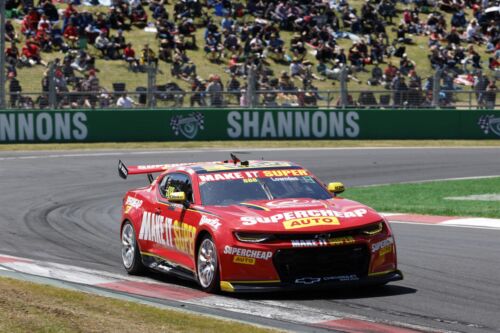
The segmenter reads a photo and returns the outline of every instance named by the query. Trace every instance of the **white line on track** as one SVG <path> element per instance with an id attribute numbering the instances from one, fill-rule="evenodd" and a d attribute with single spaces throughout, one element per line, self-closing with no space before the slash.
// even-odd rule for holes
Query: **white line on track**
<path id="1" fill-rule="evenodd" d="M 471 223 L 466 224 L 456 223 L 457 220 L 453 220 L 455 223 L 452 224 L 444 222 L 442 223 L 427 223 L 417 222 L 397 221 L 396 220 L 388 222 L 391 224 L 396 224 L 415 225 L 424 226 L 445 227 L 466 228 L 473 229 L 496 230 L 500 230 L 500 225 L 475 225 Z"/>
<path id="2" fill-rule="evenodd" d="M 373 150 L 424 149 L 500 149 L 500 147 L 476 146 L 457 146 L 455 147 L 308 147 L 286 148 L 253 148 L 237 147 L 229 149 L 212 148 L 182 149 L 161 149 L 141 151 L 133 151 L 129 150 L 110 152 L 109 151 L 85 153 L 66 153 L 62 152 L 57 154 L 52 153 L 52 151 L 43 151 L 49 155 L 30 155 L 20 156 L 0 157 L 0 160 L 39 159 L 73 157 L 99 157 L 112 156 L 135 155 L 148 155 L 161 153 L 163 154 L 186 153 L 217 152 L 234 152 L 239 150 L 247 152 L 276 151 L 315 151 L 338 150 Z M 19 151 L 19 153 L 26 153 L 26 151 Z"/>

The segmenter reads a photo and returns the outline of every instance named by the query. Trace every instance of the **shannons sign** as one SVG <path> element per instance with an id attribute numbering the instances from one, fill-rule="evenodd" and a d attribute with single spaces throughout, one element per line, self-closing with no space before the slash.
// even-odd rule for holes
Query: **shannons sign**
<path id="1" fill-rule="evenodd" d="M 359 114 L 355 111 L 350 111 L 346 112 L 340 111 L 281 111 L 277 112 L 259 110 L 261 111 L 232 111 L 227 114 L 227 121 L 228 123 L 227 134 L 231 139 L 248 138 L 254 139 L 265 138 L 356 138 L 360 135 Z"/>
<path id="2" fill-rule="evenodd" d="M 88 134 L 87 123 L 87 115 L 83 112 L 14 112 L 10 113 L 0 113 L 0 142 L 37 142 L 60 141 L 82 141 L 86 139 Z"/>

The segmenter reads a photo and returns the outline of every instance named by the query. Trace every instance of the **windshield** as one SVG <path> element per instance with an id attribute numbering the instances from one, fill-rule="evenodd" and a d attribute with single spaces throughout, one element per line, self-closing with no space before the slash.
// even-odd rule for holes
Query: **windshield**
<path id="1" fill-rule="evenodd" d="M 309 176 L 300 176 L 296 177 L 259 178 L 247 179 L 240 179 L 200 183 L 200 192 L 203 205 L 216 205 L 225 206 L 255 200 L 267 200 L 293 198 L 328 199 L 331 198 L 331 194 L 315 181 L 315 179 Z"/>

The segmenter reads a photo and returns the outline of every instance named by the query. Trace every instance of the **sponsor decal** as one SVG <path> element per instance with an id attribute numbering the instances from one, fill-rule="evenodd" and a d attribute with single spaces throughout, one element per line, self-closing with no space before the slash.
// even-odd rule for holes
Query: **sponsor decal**
<path id="1" fill-rule="evenodd" d="M 200 226 L 204 225 L 208 225 L 212 227 L 213 229 L 217 230 L 220 226 L 221 224 L 219 219 L 217 218 L 210 218 L 204 215 L 203 214 L 199 223 Z"/>
<path id="2" fill-rule="evenodd" d="M 492 132 L 498 136 L 500 136 L 500 117 L 496 118 L 495 117 L 494 115 L 484 115 L 479 118 L 478 123 L 479 126 L 483 132 L 487 135 L 491 132 Z"/>
<path id="3" fill-rule="evenodd" d="M 264 251 L 248 249 L 233 247 L 229 246 L 225 246 L 224 249 L 224 254 L 243 257 L 256 259 L 269 260 L 272 256 L 272 252 L 270 251 Z"/>
<path id="4" fill-rule="evenodd" d="M 182 252 L 184 252 L 194 256 L 194 241 L 196 233 L 196 228 L 188 224 L 167 218 L 163 216 L 146 211 L 143 214 L 139 238 L 142 240 L 151 241 L 164 246 L 174 248 Z"/>
<path id="5" fill-rule="evenodd" d="M 296 285 L 297 284 L 304 284 L 308 285 L 322 282 L 335 281 L 343 282 L 348 281 L 358 281 L 359 277 L 355 274 L 351 274 L 349 275 L 330 276 L 322 277 L 309 277 L 299 278 L 295 280 Z"/>
<path id="6" fill-rule="evenodd" d="M 393 237 L 390 237 L 384 240 L 373 244 L 372 247 L 372 253 L 379 251 L 382 253 L 383 252 L 384 254 L 388 253 L 392 251 L 392 245 L 394 244 L 394 240 Z"/>
<path id="7" fill-rule="evenodd" d="M 142 205 L 143 201 L 130 196 L 127 196 L 127 198 L 125 204 L 127 206 L 129 206 L 136 209 L 140 208 Z"/>
<path id="8" fill-rule="evenodd" d="M 284 170 L 264 170 L 250 171 L 228 172 L 222 172 L 210 174 L 203 174 L 199 175 L 200 182 L 210 182 L 217 181 L 245 179 L 268 178 L 286 177 L 293 176 L 308 176 L 309 174 L 308 170 L 298 169 L 286 169 Z M 246 182 L 252 182 L 251 180 Z"/>
<path id="9" fill-rule="evenodd" d="M 170 123 L 172 129 L 177 137 L 180 133 L 184 137 L 188 139 L 192 139 L 196 137 L 199 131 L 204 129 L 204 115 L 198 112 L 193 112 L 186 116 L 182 115 L 177 115 L 172 117 Z"/>
<path id="10" fill-rule="evenodd" d="M 270 178 L 271 181 L 276 182 L 284 182 L 299 181 L 300 179 L 296 177 L 285 177 L 281 178 Z"/>
<path id="11" fill-rule="evenodd" d="M 350 236 L 340 237 L 328 239 L 322 239 L 322 238 L 306 240 L 291 240 L 292 247 L 311 247 L 334 246 L 338 246 L 343 245 L 354 244 L 355 242 L 354 238 Z"/>
<path id="12" fill-rule="evenodd" d="M 274 208 L 279 208 L 308 207 L 314 207 L 322 205 L 322 202 L 318 200 L 296 199 L 292 199 L 290 200 L 286 200 L 272 201 L 265 204 L 267 207 Z M 287 178 L 281 178 L 284 179 L 289 179 L 289 177 Z"/>
<path id="13" fill-rule="evenodd" d="M 307 284 L 305 285 L 313 284 L 321 282 L 321 278 L 318 278 L 306 277 L 304 278 L 300 278 L 295 280 L 295 283 L 300 284 Z"/>
<path id="14" fill-rule="evenodd" d="M 284 221 L 283 224 L 284 228 L 288 230 L 293 229 L 298 229 L 302 228 L 313 227 L 321 225 L 338 225 L 340 224 L 339 220 L 335 217 L 317 217 L 319 218 L 314 218 L 296 219 Z"/>
<path id="15" fill-rule="evenodd" d="M 323 281 L 358 281 L 359 279 L 359 277 L 357 275 L 353 274 L 349 275 L 344 275 L 336 276 L 322 277 Z"/>
<path id="16" fill-rule="evenodd" d="M 31 113 L 17 112 L 5 113 L 0 114 L 0 142 L 46 141 L 83 141 L 88 137 L 87 116 L 84 112 L 58 112 L 56 113 L 42 112 Z"/>
<path id="17" fill-rule="evenodd" d="M 259 217 L 249 216 L 241 217 L 240 219 L 243 225 L 254 225 L 260 223 L 275 223 L 282 222 L 284 223 L 290 221 L 294 221 L 300 219 L 305 219 L 326 217 L 345 218 L 351 218 L 362 217 L 367 213 L 367 209 L 362 208 L 344 212 L 326 209 L 306 210 L 301 210 L 277 214 L 267 217 Z M 320 220 L 326 224 L 331 224 L 336 223 L 333 221 L 328 222 L 324 220 Z M 320 219 L 316 219 L 318 223 Z M 311 225 L 311 222 L 307 223 Z M 306 223 L 302 224 L 306 226 Z"/>
<path id="18" fill-rule="evenodd" d="M 260 111 L 232 111 L 227 114 L 227 120 L 228 124 L 227 133 L 230 138 L 335 138 L 340 137 L 355 138 L 359 136 L 360 132 L 359 119 L 359 114 L 355 111 L 343 112 L 345 111 L 284 111 L 280 112 Z"/>
<path id="19" fill-rule="evenodd" d="M 241 256 L 234 256 L 233 261 L 235 263 L 240 264 L 251 265 L 255 265 L 256 259 L 254 258 L 245 257 Z"/>

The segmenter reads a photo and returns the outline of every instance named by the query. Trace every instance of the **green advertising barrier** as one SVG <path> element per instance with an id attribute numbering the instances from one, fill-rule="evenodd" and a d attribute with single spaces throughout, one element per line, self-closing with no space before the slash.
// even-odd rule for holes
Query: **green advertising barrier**
<path id="1" fill-rule="evenodd" d="M 500 139 L 500 110 L 481 110 L 473 111 L 451 110 L 416 110 L 334 109 L 330 110 L 312 109 L 181 109 L 177 110 L 108 110 L 6 111 L 0 112 L 0 143 L 47 142 L 102 142 L 200 140 L 317 139 Z"/>

